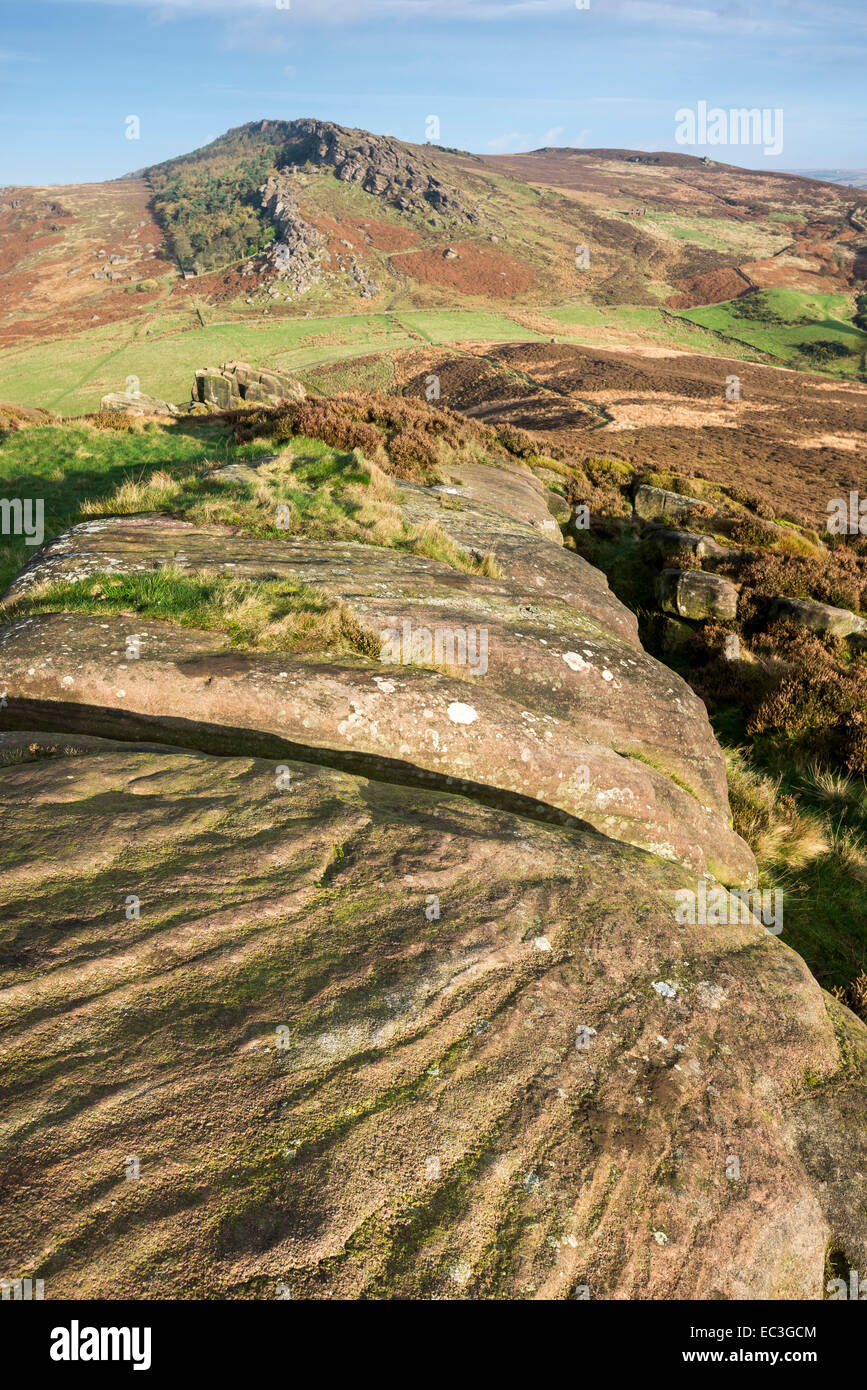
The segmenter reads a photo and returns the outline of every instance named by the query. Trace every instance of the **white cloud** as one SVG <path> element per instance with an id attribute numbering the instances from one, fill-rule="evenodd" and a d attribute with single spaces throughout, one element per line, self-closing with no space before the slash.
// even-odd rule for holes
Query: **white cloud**
<path id="1" fill-rule="evenodd" d="M 487 142 L 488 148 L 497 153 L 515 152 L 522 149 L 527 149 L 532 145 L 533 139 L 532 135 L 513 132 L 513 133 L 501 135 Z"/>
<path id="2" fill-rule="evenodd" d="M 172 5 L 160 7 L 162 17 L 181 17 L 185 12 L 257 10 L 306 21 L 349 22 L 381 19 L 480 20 L 498 20 L 521 17 L 542 17 L 546 15 L 575 13 L 574 0 L 290 0 L 289 7 L 277 5 L 276 0 L 172 0 Z M 65 3 L 87 3 L 128 7 L 132 5 L 156 9 L 158 0 L 65 0 Z"/>
<path id="3" fill-rule="evenodd" d="M 567 127 L 559 125 L 548 129 L 541 138 L 537 134 L 513 132 L 495 137 L 487 142 L 487 147 L 495 153 L 515 153 L 552 146 L 576 148 L 586 143 L 592 132 L 589 128 L 582 130 L 575 140 L 566 142 L 561 139 Z"/>
<path id="4" fill-rule="evenodd" d="M 606 96 L 604 97 L 589 97 L 585 99 L 588 104 L 623 105 L 658 106 L 666 108 L 670 107 L 671 98 L 626 97 L 622 96 Z"/>
<path id="5" fill-rule="evenodd" d="M 230 20 L 221 41 L 221 47 L 225 50 L 269 54 L 283 53 L 290 49 L 290 35 L 280 33 L 275 26 L 263 21 L 261 17 L 255 14 Z"/>
<path id="6" fill-rule="evenodd" d="M 740 11 L 738 7 L 723 5 L 716 7 L 703 7 L 661 0 L 611 0 L 611 8 L 614 13 L 638 24 L 656 24 L 673 29 L 693 29 L 712 32 L 719 35 L 795 32 L 797 28 L 786 21 L 781 21 L 766 10 L 761 17 Z"/>
<path id="7" fill-rule="evenodd" d="M 611 28 L 638 29 L 645 27 L 671 32 L 692 31 L 717 38 L 770 35 L 807 40 L 811 34 L 835 32 L 845 35 L 867 26 L 867 14 L 861 4 L 816 4 L 814 0 L 768 0 L 760 7 L 737 0 L 621 0 L 590 0 L 589 13 Z M 242 11 L 276 15 L 288 23 L 362 23 L 379 20 L 404 21 L 497 21 L 571 16 L 580 25 L 588 11 L 576 11 L 574 0 L 288 0 L 289 9 L 273 0 L 158 0 L 60 0 L 64 3 L 146 8 L 163 20 L 198 12 L 220 12 L 237 15 Z M 47 0 L 30 0 L 34 8 Z"/>

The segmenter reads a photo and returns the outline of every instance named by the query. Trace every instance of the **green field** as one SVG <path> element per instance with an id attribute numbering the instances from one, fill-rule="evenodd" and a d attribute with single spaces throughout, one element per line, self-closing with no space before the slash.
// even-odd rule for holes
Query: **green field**
<path id="1" fill-rule="evenodd" d="M 169 470 L 174 478 L 195 477 L 205 467 L 250 460 L 273 450 L 270 442 L 257 441 L 237 446 L 222 424 L 199 418 L 193 425 L 182 419 L 167 428 L 154 424 L 137 431 L 96 431 L 83 424 L 35 428 L 13 432 L 0 441 L 0 495 L 45 499 L 45 538 L 49 538 L 84 518 L 83 505 L 110 497 L 130 478 L 142 483 L 158 472 Z M 4 536 L 0 538 L 0 593 L 4 590 L 21 567 L 33 557 L 34 550 L 19 536 Z"/>
<path id="2" fill-rule="evenodd" d="M 263 321 L 199 325 L 195 317 L 172 314 L 131 326 L 122 324 L 91 330 L 76 337 L 0 353 L 0 401 L 49 408 L 69 417 L 97 409 L 104 394 L 124 390 L 127 377 L 136 376 L 142 392 L 179 404 L 188 399 L 196 369 L 235 359 L 292 371 L 388 350 L 403 350 L 424 344 L 485 340 L 537 340 L 540 336 L 501 314 L 467 311 L 425 311 L 402 314 L 349 315 L 316 319 L 287 318 Z"/>
<path id="3" fill-rule="evenodd" d="M 831 371 L 838 375 L 854 376 L 859 370 L 859 358 L 867 349 L 867 335 L 856 328 L 851 321 L 852 307 L 844 294 L 815 294 L 789 289 L 770 289 L 762 292 L 761 298 L 772 317 L 762 320 L 743 317 L 743 300 L 727 301 L 720 304 L 679 311 L 679 317 L 694 324 L 735 339 L 758 350 L 770 353 L 784 362 L 818 371 Z M 817 358 L 813 344 L 836 344 L 848 354 L 822 361 L 822 351 Z"/>
<path id="4" fill-rule="evenodd" d="M 128 377 L 136 377 L 142 392 L 179 404 L 188 400 L 196 369 L 235 359 L 303 374 L 351 359 L 424 346 L 486 341 L 544 341 L 544 335 L 520 324 L 507 313 L 479 310 L 414 310 L 308 318 L 245 319 L 202 325 L 190 308 L 168 310 L 161 304 L 146 321 L 99 326 L 75 337 L 0 352 L 0 401 L 40 407 L 71 417 L 97 409 L 103 395 L 124 390 Z M 811 295 L 790 290 L 769 290 L 762 297 L 774 317 L 768 322 L 741 316 L 739 300 L 677 312 L 654 306 L 580 304 L 535 310 L 559 328 L 556 337 L 565 343 L 656 342 L 691 351 L 750 357 L 762 354 L 807 369 L 847 376 L 856 374 L 867 339 L 849 320 L 852 309 L 844 295 Z M 811 344 L 838 344 L 848 352 L 836 359 L 821 348 L 819 357 L 810 356 Z M 381 389 L 386 389 L 390 373 L 383 369 Z"/>
<path id="5" fill-rule="evenodd" d="M 477 311 L 446 311 L 401 311 L 398 318 L 426 341 L 437 345 L 449 343 L 473 341 L 542 341 L 542 335 L 522 326 L 506 315 Z"/>
<path id="6" fill-rule="evenodd" d="M 610 306 L 577 305 L 545 311 L 545 317 L 564 326 L 563 342 L 605 344 L 606 337 L 625 342 L 629 341 L 666 343 L 673 347 L 705 353 L 720 352 L 721 346 L 717 338 L 700 325 L 691 323 L 671 311 L 651 306 Z M 725 349 L 728 355 L 740 355 L 735 344 Z M 744 345 L 743 355 L 749 351 Z"/>
<path id="7" fill-rule="evenodd" d="M 128 325 L 88 332 L 75 338 L 0 354 L 0 398 L 15 404 L 40 405 L 69 416 L 97 409 L 103 394 L 124 390 L 127 376 L 137 376 L 142 391 L 179 404 L 189 398 L 195 369 L 236 359 L 288 369 L 316 362 L 326 362 L 388 348 L 407 348 L 418 342 L 387 315 L 361 315 L 319 320 L 289 319 L 268 322 L 219 324 L 171 331 L 147 337 L 140 324 L 132 331 Z"/>

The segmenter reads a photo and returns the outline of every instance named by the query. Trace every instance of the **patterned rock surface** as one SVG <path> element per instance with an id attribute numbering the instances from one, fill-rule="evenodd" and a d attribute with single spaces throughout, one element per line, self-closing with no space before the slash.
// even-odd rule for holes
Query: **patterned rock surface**
<path id="1" fill-rule="evenodd" d="M 0 994 L 2 1207 L 0 1269 L 45 1278 L 47 1297 L 160 1297 L 669 1298 L 820 1298 L 829 1244 L 864 1268 L 864 1211 L 854 1173 L 864 1170 L 864 1027 L 823 995 L 798 956 L 753 921 L 737 926 L 677 926 L 673 893 L 695 882 L 684 869 L 590 832 L 549 825 L 438 791 L 423 791 L 296 763 L 25 733 L 1 735 L 3 986 Z"/>

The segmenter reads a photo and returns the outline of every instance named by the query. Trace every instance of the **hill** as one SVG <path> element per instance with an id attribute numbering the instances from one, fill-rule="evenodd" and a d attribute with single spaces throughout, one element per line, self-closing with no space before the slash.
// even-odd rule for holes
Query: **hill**
<path id="1" fill-rule="evenodd" d="M 134 375 L 150 393 L 179 401 L 196 366 L 219 355 L 292 368 L 375 350 L 424 343 L 553 338 L 594 342 L 594 310 L 601 310 L 627 343 L 663 343 L 856 377 L 867 338 L 854 320 L 867 266 L 867 193 L 792 175 L 759 173 L 688 156 L 620 150 L 540 150 L 528 155 L 485 157 L 430 145 L 415 145 L 316 120 L 260 121 L 236 128 L 204 148 L 108 184 L 6 190 L 0 197 L 0 398 L 77 414 Z"/>
<path id="2" fill-rule="evenodd" d="M 863 196 L 822 181 L 743 170 L 679 154 L 552 150 L 492 159 L 303 120 L 246 125 L 194 153 L 103 186 L 3 191 L 0 224 L 5 313 L 0 365 L 0 491 L 5 495 L 0 563 L 0 918 L 2 1094 L 0 1264 L 12 1277 L 45 1279 L 50 1297 L 302 1298 L 819 1299 L 867 1259 L 863 1195 L 867 1094 L 867 537 L 857 524 L 867 417 Z M 832 533 L 828 508 L 854 500 L 856 525 Z"/>
<path id="3" fill-rule="evenodd" d="M 850 187 L 862 189 L 867 188 L 867 170 L 861 169 L 826 169 L 824 170 L 812 170 L 794 171 L 801 176 L 835 183 L 844 184 Z"/>

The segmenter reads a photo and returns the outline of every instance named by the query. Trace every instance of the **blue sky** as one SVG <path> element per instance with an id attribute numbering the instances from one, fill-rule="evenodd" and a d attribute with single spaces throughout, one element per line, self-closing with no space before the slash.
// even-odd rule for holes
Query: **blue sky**
<path id="1" fill-rule="evenodd" d="M 168 0 L 0 0 L 0 183 L 96 182 L 198 147 L 232 126 L 263 117 L 288 119 L 310 115 L 422 142 L 429 115 L 440 118 L 440 143 L 488 154 L 555 145 L 675 149 L 676 111 L 706 102 L 709 107 L 783 109 L 785 138 L 779 156 L 755 146 L 699 146 L 687 150 L 755 168 L 867 167 L 864 72 L 867 68 L 867 10 L 862 0 L 765 0 L 746 4 L 709 0 L 591 0 L 585 10 L 569 0 Z M 128 116 L 140 118 L 140 140 L 126 139 Z"/>

